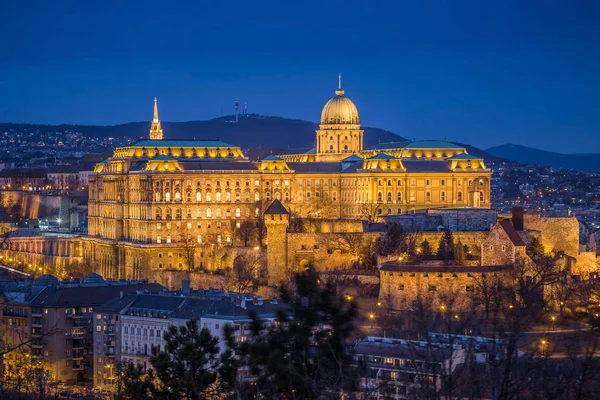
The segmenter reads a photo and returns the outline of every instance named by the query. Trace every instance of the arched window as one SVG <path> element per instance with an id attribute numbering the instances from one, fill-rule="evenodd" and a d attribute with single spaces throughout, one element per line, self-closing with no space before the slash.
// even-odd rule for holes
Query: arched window
<path id="1" fill-rule="evenodd" d="M 206 211 L 206 216 L 207 218 L 211 218 L 212 217 L 212 213 L 211 208 L 207 208 Z"/>
<path id="2" fill-rule="evenodd" d="M 235 216 L 236 218 L 240 218 L 241 216 L 241 212 L 240 208 L 236 208 L 235 212 Z"/>
<path id="3" fill-rule="evenodd" d="M 387 181 L 388 186 L 391 186 L 392 185 L 392 181 L 390 180 Z"/>
<path id="4" fill-rule="evenodd" d="M 171 219 L 172 217 L 172 212 L 171 208 L 166 208 L 166 217 L 167 219 Z"/>
<path id="5" fill-rule="evenodd" d="M 344 145 L 344 150 L 347 151 L 348 149 L 348 145 Z"/>
<path id="6" fill-rule="evenodd" d="M 260 195 L 258 191 L 257 190 L 254 194 L 254 201 L 259 201 L 260 199 Z"/>
<path id="7" fill-rule="evenodd" d="M 401 180 L 397 180 L 397 184 L 398 186 L 402 186 L 402 181 Z"/>
<path id="8" fill-rule="evenodd" d="M 245 192 L 245 201 L 249 202 L 250 200 L 250 192 Z"/>
<path id="9" fill-rule="evenodd" d="M 181 196 L 180 192 L 175 192 L 175 201 L 181 201 Z"/>
<path id="10" fill-rule="evenodd" d="M 236 201 L 237 202 L 241 201 L 240 200 L 240 193 L 238 192 L 235 193 Z"/>
<path id="11" fill-rule="evenodd" d="M 208 192 L 206 194 L 206 201 L 209 202 L 211 201 L 211 194 L 212 193 Z"/>
<path id="12" fill-rule="evenodd" d="M 460 202 L 464 201 L 463 200 L 462 192 L 460 190 L 457 194 L 457 200 Z"/>
<path id="13" fill-rule="evenodd" d="M 226 192 L 225 195 L 225 201 L 229 201 L 227 202 L 231 201 L 231 197 L 230 192 Z"/>
<path id="14" fill-rule="evenodd" d="M 402 192 L 397 192 L 397 201 L 400 201 L 398 202 L 402 201 Z"/>
<path id="15" fill-rule="evenodd" d="M 443 190 L 440 194 L 441 201 L 446 201 L 446 194 Z"/>
<path id="16" fill-rule="evenodd" d="M 330 145 L 329 148 L 330 151 L 333 151 L 333 145 Z"/>
<path id="17" fill-rule="evenodd" d="M 378 201 L 382 201 L 382 193 L 380 192 L 378 192 L 377 199 Z"/>
<path id="18" fill-rule="evenodd" d="M 165 201 L 169 202 L 170 200 L 171 202 L 171 196 L 170 192 L 166 192 L 165 195 Z"/>
<path id="19" fill-rule="evenodd" d="M 161 200 L 161 194 L 160 192 L 156 192 L 155 195 L 155 201 L 160 202 Z"/>
<path id="20" fill-rule="evenodd" d="M 484 201 L 484 192 L 482 191 L 478 192 L 480 193 L 480 201 Z"/>
<path id="21" fill-rule="evenodd" d="M 221 192 L 216 192 L 216 202 L 220 202 L 221 200 Z"/>
<path id="22" fill-rule="evenodd" d="M 196 201 L 199 202 L 203 199 L 202 198 L 201 192 L 197 191 L 199 192 L 196 192 Z"/>
<path id="23" fill-rule="evenodd" d="M 390 202 L 392 201 L 392 194 L 393 193 L 389 192 L 387 194 L 387 201 Z"/>
<path id="24" fill-rule="evenodd" d="M 271 194 L 270 192 L 266 192 L 266 200 L 269 201 L 271 200 Z"/>
<path id="25" fill-rule="evenodd" d="M 182 216 L 182 212 L 180 208 L 177 208 L 176 211 L 176 219 L 181 219 Z"/>
<path id="26" fill-rule="evenodd" d="M 191 197 L 192 199 L 191 192 L 187 192 L 186 195 L 186 200 L 187 202 L 191 202 Z"/>
<path id="27" fill-rule="evenodd" d="M 156 211 L 156 219 L 162 219 L 162 210 L 159 208 L 157 208 Z"/>
<path id="28" fill-rule="evenodd" d="M 221 217 L 221 209 L 219 208 L 217 208 L 216 213 L 216 217 L 219 218 Z"/>
<path id="29" fill-rule="evenodd" d="M 289 201 L 290 197 L 289 192 L 285 192 L 285 198 L 284 196 L 285 201 Z"/>

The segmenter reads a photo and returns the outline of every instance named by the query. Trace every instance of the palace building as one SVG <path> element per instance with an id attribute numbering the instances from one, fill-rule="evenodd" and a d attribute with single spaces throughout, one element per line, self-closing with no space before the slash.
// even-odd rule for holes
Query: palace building
<path id="1" fill-rule="evenodd" d="M 218 140 L 180 140 L 163 138 L 156 99 L 149 138 L 115 150 L 113 156 L 96 166 L 89 178 L 89 235 L 85 240 L 84 258 L 98 272 L 108 278 L 147 278 L 149 270 L 210 268 L 215 246 L 235 244 L 235 232 L 243 221 L 260 215 L 268 204 L 277 198 L 294 216 L 348 220 L 363 220 L 367 209 L 376 216 L 404 214 L 431 208 L 490 208 L 490 170 L 485 165 L 483 159 L 469 155 L 464 147 L 444 141 L 412 141 L 384 143 L 365 149 L 357 106 L 345 95 L 340 83 L 335 94 L 323 107 L 314 149 L 306 153 L 271 155 L 257 162 L 249 161 L 240 147 Z M 190 257 L 189 247 L 195 248 Z"/>

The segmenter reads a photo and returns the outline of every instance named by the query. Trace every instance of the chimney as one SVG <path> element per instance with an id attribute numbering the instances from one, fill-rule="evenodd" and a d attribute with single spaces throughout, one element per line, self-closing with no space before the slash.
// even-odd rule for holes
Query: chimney
<path id="1" fill-rule="evenodd" d="M 524 229 L 524 209 L 521 207 L 514 207 L 513 205 L 512 210 L 512 222 L 515 229 L 515 230 L 519 231 L 523 231 Z"/>
<path id="2" fill-rule="evenodd" d="M 182 280 L 182 293 L 183 295 L 188 296 L 190 293 L 190 281 L 189 279 L 186 279 Z"/>

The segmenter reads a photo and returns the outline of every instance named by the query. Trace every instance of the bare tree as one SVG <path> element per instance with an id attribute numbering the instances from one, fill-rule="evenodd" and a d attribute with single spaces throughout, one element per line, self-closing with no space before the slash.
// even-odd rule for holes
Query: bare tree
<path id="1" fill-rule="evenodd" d="M 257 231 L 256 222 L 248 219 L 246 219 L 241 223 L 239 228 L 236 229 L 235 234 L 236 238 L 242 242 L 246 248 L 254 239 L 257 235 Z"/>
<path id="2" fill-rule="evenodd" d="M 367 221 L 368 226 L 370 230 L 372 224 L 381 222 L 382 220 L 380 212 L 380 206 L 376 203 L 363 203 L 360 209 L 361 217 Z"/>
<path id="3" fill-rule="evenodd" d="M 239 292 L 246 292 L 253 286 L 255 281 L 259 278 L 262 261 L 260 253 L 256 251 L 254 252 L 248 252 L 239 256 L 234 260 L 233 267 L 228 274 L 228 283 L 232 291 Z"/>

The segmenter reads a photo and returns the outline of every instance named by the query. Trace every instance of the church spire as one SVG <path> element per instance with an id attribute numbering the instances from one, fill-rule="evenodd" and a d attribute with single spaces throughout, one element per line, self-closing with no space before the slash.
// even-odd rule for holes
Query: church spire
<path id="1" fill-rule="evenodd" d="M 153 118 L 150 129 L 150 139 L 153 140 L 162 140 L 163 138 L 163 132 L 160 121 L 159 122 L 158 111 L 157 99 L 155 96 L 154 101 L 154 111 Z"/>

